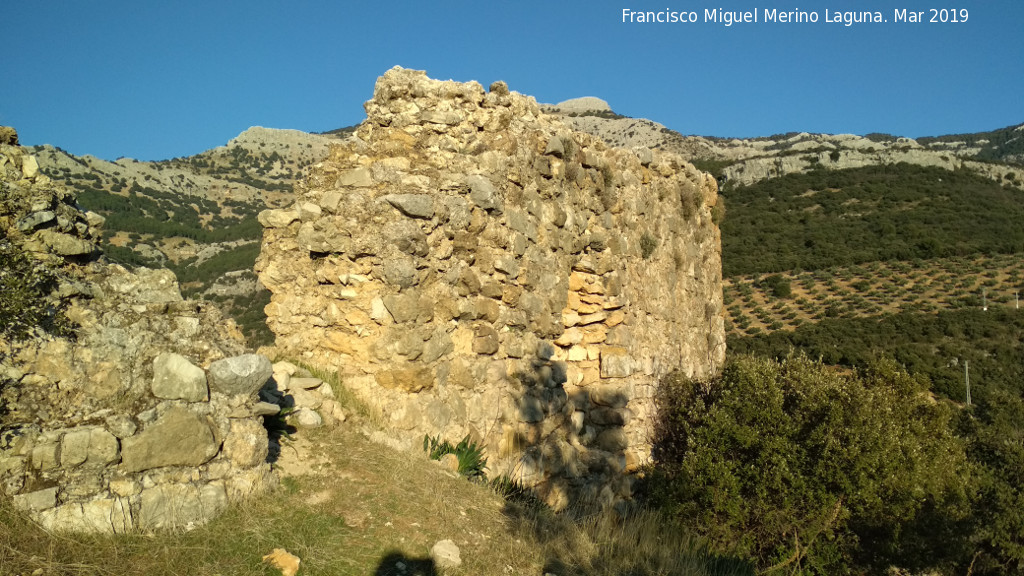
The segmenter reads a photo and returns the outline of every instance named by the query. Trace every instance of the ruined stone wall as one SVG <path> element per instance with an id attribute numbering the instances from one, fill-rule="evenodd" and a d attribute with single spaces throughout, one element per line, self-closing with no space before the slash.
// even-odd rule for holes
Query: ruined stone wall
<path id="1" fill-rule="evenodd" d="M 718 371 L 724 357 L 719 230 L 711 218 L 717 198 L 716 181 L 676 156 L 657 151 L 612 149 L 593 137 L 573 131 L 539 109 L 534 99 L 517 94 L 498 81 L 486 92 L 480 84 L 429 80 L 423 72 L 394 68 L 379 79 L 355 137 L 333 148 L 327 160 L 315 166 L 291 208 L 263 212 L 264 240 L 256 271 L 273 296 L 266 313 L 279 351 L 333 369 L 403 437 L 412 441 L 434 433 L 455 441 L 468 434 L 487 446 L 492 474 L 510 472 L 559 507 L 575 497 L 608 501 L 630 495 L 628 472 L 648 458 L 653 390 L 658 377 L 677 367 L 697 377 Z"/>
<path id="2" fill-rule="evenodd" d="M 174 274 L 166 270 L 129 270 L 100 261 L 96 229 L 103 218 L 79 211 L 73 195 L 38 172 L 36 160 L 22 148 L 0 142 L 0 240 L 6 253 L 20 254 L 49 269 L 54 282 L 39 297 L 41 306 L 64 311 L 73 328 L 69 334 L 47 333 L 35 326 L 25 336 L 0 329 L 0 490 L 45 527 L 54 530 L 117 532 L 187 526 L 207 521 L 231 503 L 275 484 L 268 460 L 268 437 L 261 416 L 279 411 L 279 407 L 257 401 L 256 393 L 271 377 L 271 363 L 265 357 L 244 353 L 241 333 L 212 306 L 182 299 Z M 0 269 L 4 288 L 19 285 L 7 269 Z"/>

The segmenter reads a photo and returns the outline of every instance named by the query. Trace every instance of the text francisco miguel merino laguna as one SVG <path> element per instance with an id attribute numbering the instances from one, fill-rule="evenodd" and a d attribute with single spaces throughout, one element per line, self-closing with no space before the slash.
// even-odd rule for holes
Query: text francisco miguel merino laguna
<path id="1" fill-rule="evenodd" d="M 826 9 L 820 15 L 818 11 L 805 11 L 797 10 L 787 11 L 770 8 L 741 11 L 718 9 L 703 9 L 703 19 L 699 11 L 679 11 L 667 9 L 660 11 L 635 11 L 624 7 L 622 14 L 622 23 L 716 23 L 728 26 L 738 23 L 834 23 L 848 26 L 865 23 L 885 23 L 891 21 L 897 23 L 956 23 L 967 22 L 969 15 L 967 9 L 952 9 L 917 11 L 900 8 L 894 9 L 892 20 L 886 19 L 880 11 L 838 11 Z"/>

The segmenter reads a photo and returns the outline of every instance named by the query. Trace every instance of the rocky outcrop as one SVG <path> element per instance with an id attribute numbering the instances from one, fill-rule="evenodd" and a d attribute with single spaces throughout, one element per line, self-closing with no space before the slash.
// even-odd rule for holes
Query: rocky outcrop
<path id="1" fill-rule="evenodd" d="M 488 447 L 493 473 L 510 472 L 559 507 L 573 498 L 608 501 L 629 495 L 629 472 L 648 458 L 647 436 L 655 381 L 676 367 L 698 377 L 718 371 L 724 356 L 719 232 L 711 217 L 717 198 L 715 180 L 674 155 L 658 151 L 613 149 L 543 113 L 535 102 L 496 82 L 487 92 L 478 84 L 434 81 L 421 72 L 395 68 L 380 78 L 366 107 L 368 117 L 350 140 L 333 148 L 328 160 L 315 166 L 291 207 L 263 212 L 264 240 L 256 271 L 273 296 L 266 313 L 279 351 L 338 371 L 351 389 L 380 412 L 397 434 L 412 442 L 428 434 L 457 439 L 468 434 Z"/>
<path id="2" fill-rule="evenodd" d="M 96 225 L 102 220 L 77 210 L 73 196 L 33 169 L 32 156 L 20 148 L 0 144 L 0 241 L 46 266 L 55 279 L 49 293 L 39 295 L 54 315 L 66 316 L 72 330 L 47 334 L 39 326 L 18 335 L 0 331 L 0 488 L 48 529 L 117 532 L 186 526 L 207 520 L 231 503 L 274 484 L 267 458 L 268 444 L 256 393 L 271 377 L 267 358 L 246 356 L 238 330 L 210 305 L 182 299 L 174 274 L 166 270 L 127 270 L 98 258 Z"/>
<path id="3" fill-rule="evenodd" d="M 602 112 L 611 112 L 611 108 L 607 102 L 599 98 L 593 97 L 581 97 L 563 101 L 553 106 L 562 112 L 569 113 Z"/>

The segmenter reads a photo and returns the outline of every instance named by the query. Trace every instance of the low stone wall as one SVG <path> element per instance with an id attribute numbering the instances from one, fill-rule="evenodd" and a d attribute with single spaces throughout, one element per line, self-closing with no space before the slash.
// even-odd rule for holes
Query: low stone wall
<path id="1" fill-rule="evenodd" d="M 577 498 L 607 502 L 630 495 L 628 471 L 648 459 L 653 389 L 660 376 L 677 367 L 699 377 L 718 371 L 724 356 L 719 232 L 711 216 L 718 197 L 715 181 L 678 157 L 658 151 L 613 149 L 541 112 L 534 100 L 511 92 L 499 81 L 486 92 L 479 84 L 433 81 L 423 73 L 395 68 L 381 77 L 366 108 L 368 117 L 350 141 L 333 148 L 327 161 L 315 166 L 290 209 L 263 211 L 264 241 L 256 272 L 273 297 L 266 310 L 278 350 L 339 371 L 350 386 L 411 444 L 431 433 L 457 440 L 468 434 L 488 448 L 492 475 L 508 471 L 558 506 Z"/>
<path id="2" fill-rule="evenodd" d="M 70 335 L 50 335 L 35 327 L 26 337 L 9 338 L 6 330 L 0 332 L 0 488 L 47 529 L 119 532 L 189 526 L 209 520 L 227 505 L 276 483 L 268 462 L 268 435 L 261 418 L 279 412 L 279 406 L 258 401 L 257 393 L 272 377 L 268 358 L 244 353 L 242 334 L 212 306 L 182 299 L 174 274 L 166 270 L 129 270 L 97 260 L 98 215 L 82 213 L 74 204 L 74 196 L 39 173 L 31 155 L 16 146 L 0 145 L 0 239 L 49 269 L 55 280 L 50 293 L 41 296 L 40 306 L 63 311 L 74 327 Z"/>

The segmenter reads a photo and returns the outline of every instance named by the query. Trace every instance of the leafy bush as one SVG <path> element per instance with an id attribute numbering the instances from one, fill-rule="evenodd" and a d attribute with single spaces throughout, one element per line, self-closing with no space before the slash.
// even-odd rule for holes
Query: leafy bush
<path id="1" fill-rule="evenodd" d="M 646 232 L 640 237 L 640 245 L 642 257 L 646 260 L 651 257 L 658 244 L 657 239 L 648 233 Z"/>
<path id="2" fill-rule="evenodd" d="M 655 463 L 645 479 L 645 491 L 659 506 L 688 521 L 720 547 L 736 546 L 763 570 L 786 567 L 787 573 L 832 574 L 868 569 L 877 574 L 894 560 L 909 568 L 923 568 L 951 562 L 950 556 L 961 551 L 949 527 L 965 517 L 966 492 L 959 474 L 968 468 L 963 444 L 951 432 L 952 407 L 926 397 L 926 382 L 886 364 L 864 374 L 844 375 L 801 356 L 779 361 L 742 357 L 729 362 L 721 376 L 707 382 L 692 382 L 675 373 L 663 381 L 658 397 L 660 411 L 654 446 Z"/>
<path id="3" fill-rule="evenodd" d="M 62 304 L 49 296 L 59 282 L 58 271 L 32 259 L 19 247 L 5 238 L 0 238 L 0 338 L 18 340 L 29 336 L 37 329 L 57 336 L 66 336 L 72 334 L 72 324 L 64 314 Z"/>

